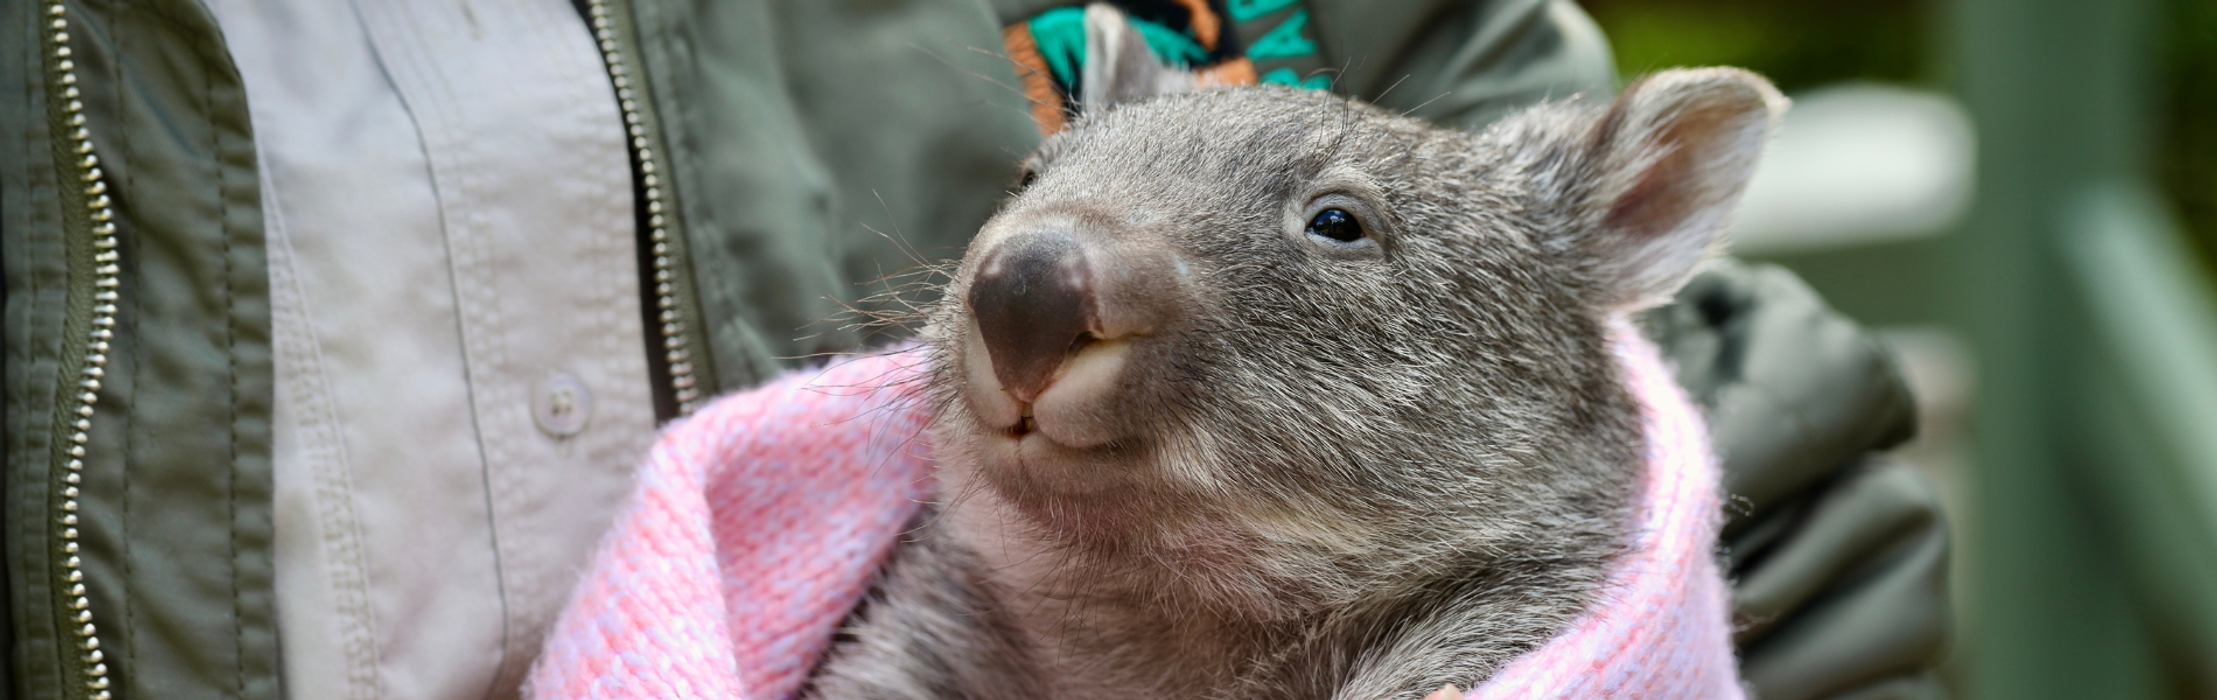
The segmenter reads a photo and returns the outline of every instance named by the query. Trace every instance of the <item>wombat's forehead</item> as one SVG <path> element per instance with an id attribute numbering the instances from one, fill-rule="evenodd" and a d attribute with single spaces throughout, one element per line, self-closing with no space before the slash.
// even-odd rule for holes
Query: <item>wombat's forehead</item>
<path id="1" fill-rule="evenodd" d="M 1371 108 L 1319 92 L 1270 86 L 1211 90 L 1166 96 L 1120 107 L 1077 123 L 1063 152 L 1067 159 L 1112 167 L 1145 166 L 1162 167 L 1269 167 L 1274 161 L 1286 165 L 1333 156 L 1358 156 L 1367 147 L 1376 145 L 1377 137 L 1395 131 L 1392 118 Z"/>
<path id="2" fill-rule="evenodd" d="M 1186 122 L 1203 123 L 1222 128 L 1253 128 L 1267 124 L 1292 120 L 1318 121 L 1356 109 L 1358 104 L 1319 91 L 1291 89 L 1278 86 L 1252 86 L 1248 87 L 1206 89 L 1187 93 L 1174 93 L 1119 106 L 1096 119 L 1082 120 L 1079 126 L 1129 124 L 1165 125 Z"/>

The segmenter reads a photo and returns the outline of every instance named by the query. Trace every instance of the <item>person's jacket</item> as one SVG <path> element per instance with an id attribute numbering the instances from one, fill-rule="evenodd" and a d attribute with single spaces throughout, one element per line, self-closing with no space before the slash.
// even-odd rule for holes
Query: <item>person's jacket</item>
<path id="1" fill-rule="evenodd" d="M 6 687 L 18 697 L 270 698 L 282 694 L 273 583 L 271 487 L 273 385 L 270 280 L 249 98 L 213 17 L 195 0 L 31 1 L 0 4 L 0 152 L 0 228 L 4 228 L 7 457 L 0 534 L 7 566 Z M 1010 34 L 1068 1 L 980 0 L 917 3 L 612 0 L 613 48 L 636 58 L 642 138 L 668 159 L 663 184 L 673 311 L 693 333 L 679 339 L 689 366 L 655 365 L 665 415 L 709 393 L 749 387 L 810 353 L 869 342 L 828 319 L 873 289 L 865 283 L 920 256 L 952 256 L 1001 199 L 1038 132 L 1025 116 L 1038 93 L 1003 57 Z M 1736 575 L 1744 674 L 1761 697 L 1926 697 L 1937 689 L 1925 672 L 1945 640 L 1944 536 L 1930 491 L 1904 468 L 1865 455 L 1908 437 L 1912 404 L 1884 352 L 1781 270 L 1724 266 L 1705 275 L 1649 323 L 1710 415 L 1740 511 L 1728 525 L 1726 553 Z M 1476 125 L 1514 105 L 1615 88 L 1605 43 L 1576 7 L 1558 0 L 1215 0 L 1221 46 L 1245 53 L 1255 76 L 1320 86 L 1445 123 Z M 1196 2 L 1125 2 L 1136 16 L 1191 20 Z M 986 119 L 968 107 L 983 99 L 1007 106 Z"/>

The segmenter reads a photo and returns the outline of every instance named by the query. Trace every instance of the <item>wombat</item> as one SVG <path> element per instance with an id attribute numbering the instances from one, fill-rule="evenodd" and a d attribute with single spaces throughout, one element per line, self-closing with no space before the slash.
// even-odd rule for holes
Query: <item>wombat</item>
<path id="1" fill-rule="evenodd" d="M 1608 344 L 1610 322 L 1668 299 L 1711 250 L 1785 104 L 1764 79 L 1737 69 L 1668 70 L 1633 84 L 1611 103 L 1561 102 L 1533 107 L 1477 132 L 1449 130 L 1326 93 L 1275 87 L 1208 88 L 1154 61 L 1141 39 L 1112 9 L 1090 9 L 1085 114 L 1026 161 L 1023 187 L 978 234 L 928 318 L 930 438 L 942 493 L 890 559 L 803 694 L 815 698 L 1419 698 L 1447 684 L 1468 689 L 1559 631 L 1596 598 L 1611 559 L 1626 550 L 1643 449 L 1637 410 Z"/>

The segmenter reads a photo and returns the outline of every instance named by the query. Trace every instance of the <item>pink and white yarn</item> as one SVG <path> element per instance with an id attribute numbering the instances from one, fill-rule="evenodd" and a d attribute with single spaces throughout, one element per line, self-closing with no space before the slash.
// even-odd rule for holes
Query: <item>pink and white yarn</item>
<path id="1" fill-rule="evenodd" d="M 722 398 L 664 432 L 639 473 L 634 491 L 557 622 L 526 684 L 532 698 L 788 698 L 797 691 L 931 487 L 931 462 L 921 439 L 925 418 L 917 353 L 864 357 L 784 377 L 754 391 Z M 1701 420 L 1665 369 L 1654 347 L 1619 322 L 1614 346 L 1642 408 L 1648 463 L 1635 551 L 1618 562 L 1601 600 L 1559 636 L 1501 669 L 1468 698 L 1743 698 L 1729 637 L 1727 589 L 1715 558 L 1718 477 Z"/>

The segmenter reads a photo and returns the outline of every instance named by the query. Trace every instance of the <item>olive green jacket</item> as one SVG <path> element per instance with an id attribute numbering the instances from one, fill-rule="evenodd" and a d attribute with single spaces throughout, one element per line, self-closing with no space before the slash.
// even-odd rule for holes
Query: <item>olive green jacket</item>
<path id="1" fill-rule="evenodd" d="M 7 460 L 0 523 L 7 573 L 5 688 L 22 697 L 268 698 L 281 694 L 271 548 L 272 355 L 268 269 L 249 99 L 213 17 L 194 0 L 70 0 L 60 16 L 43 0 L 0 4 L 0 227 L 4 227 Z M 700 374 L 719 391 L 749 387 L 800 355 L 869 341 L 827 319 L 886 285 L 871 283 L 917 259 L 952 256 L 997 204 L 1019 158 L 1038 139 L 1019 77 L 1002 58 L 1002 29 L 1064 2 L 1057 0 L 866 1 L 637 0 L 613 2 L 621 41 L 644 65 L 648 138 L 668 160 L 682 311 L 695 329 Z M 1900 593 L 1858 604 L 1864 582 L 1894 574 L 1919 602 L 1941 601 L 1935 554 L 1902 566 L 1899 552 L 1937 531 L 1929 494 L 1915 487 L 1881 500 L 1914 522 L 1845 543 L 1797 534 L 1849 485 L 1902 471 L 1845 465 L 1906 435 L 1909 406 L 1898 379 L 1869 341 L 1778 272 L 1726 271 L 1703 278 L 1716 302 L 1667 308 L 1655 322 L 1690 385 L 1717 409 L 1735 492 L 1748 494 L 1761 527 L 1735 525 L 1744 609 L 1757 621 L 1744 640 L 1749 677 L 1767 697 L 1810 697 L 1886 683 L 1928 689 L 1915 675 L 1939 650 L 1944 610 L 1912 608 L 1908 624 L 1865 626 L 1848 642 L 1833 641 L 1846 626 L 1803 626 L 1793 620 L 1849 604 L 1900 609 Z M 1271 46 L 1256 71 L 1332 76 L 1331 89 L 1448 123 L 1477 124 L 1518 103 L 1614 88 L 1606 46 L 1581 13 L 1564 1 L 1219 0 L 1238 46 Z M 1850 508 L 1836 532 L 1861 534 L 1875 517 Z M 102 248 L 102 213 L 111 213 L 117 247 Z M 1766 680 L 1766 652 L 1790 662 Z M 1759 568 L 1782 557 L 1801 568 Z"/>

